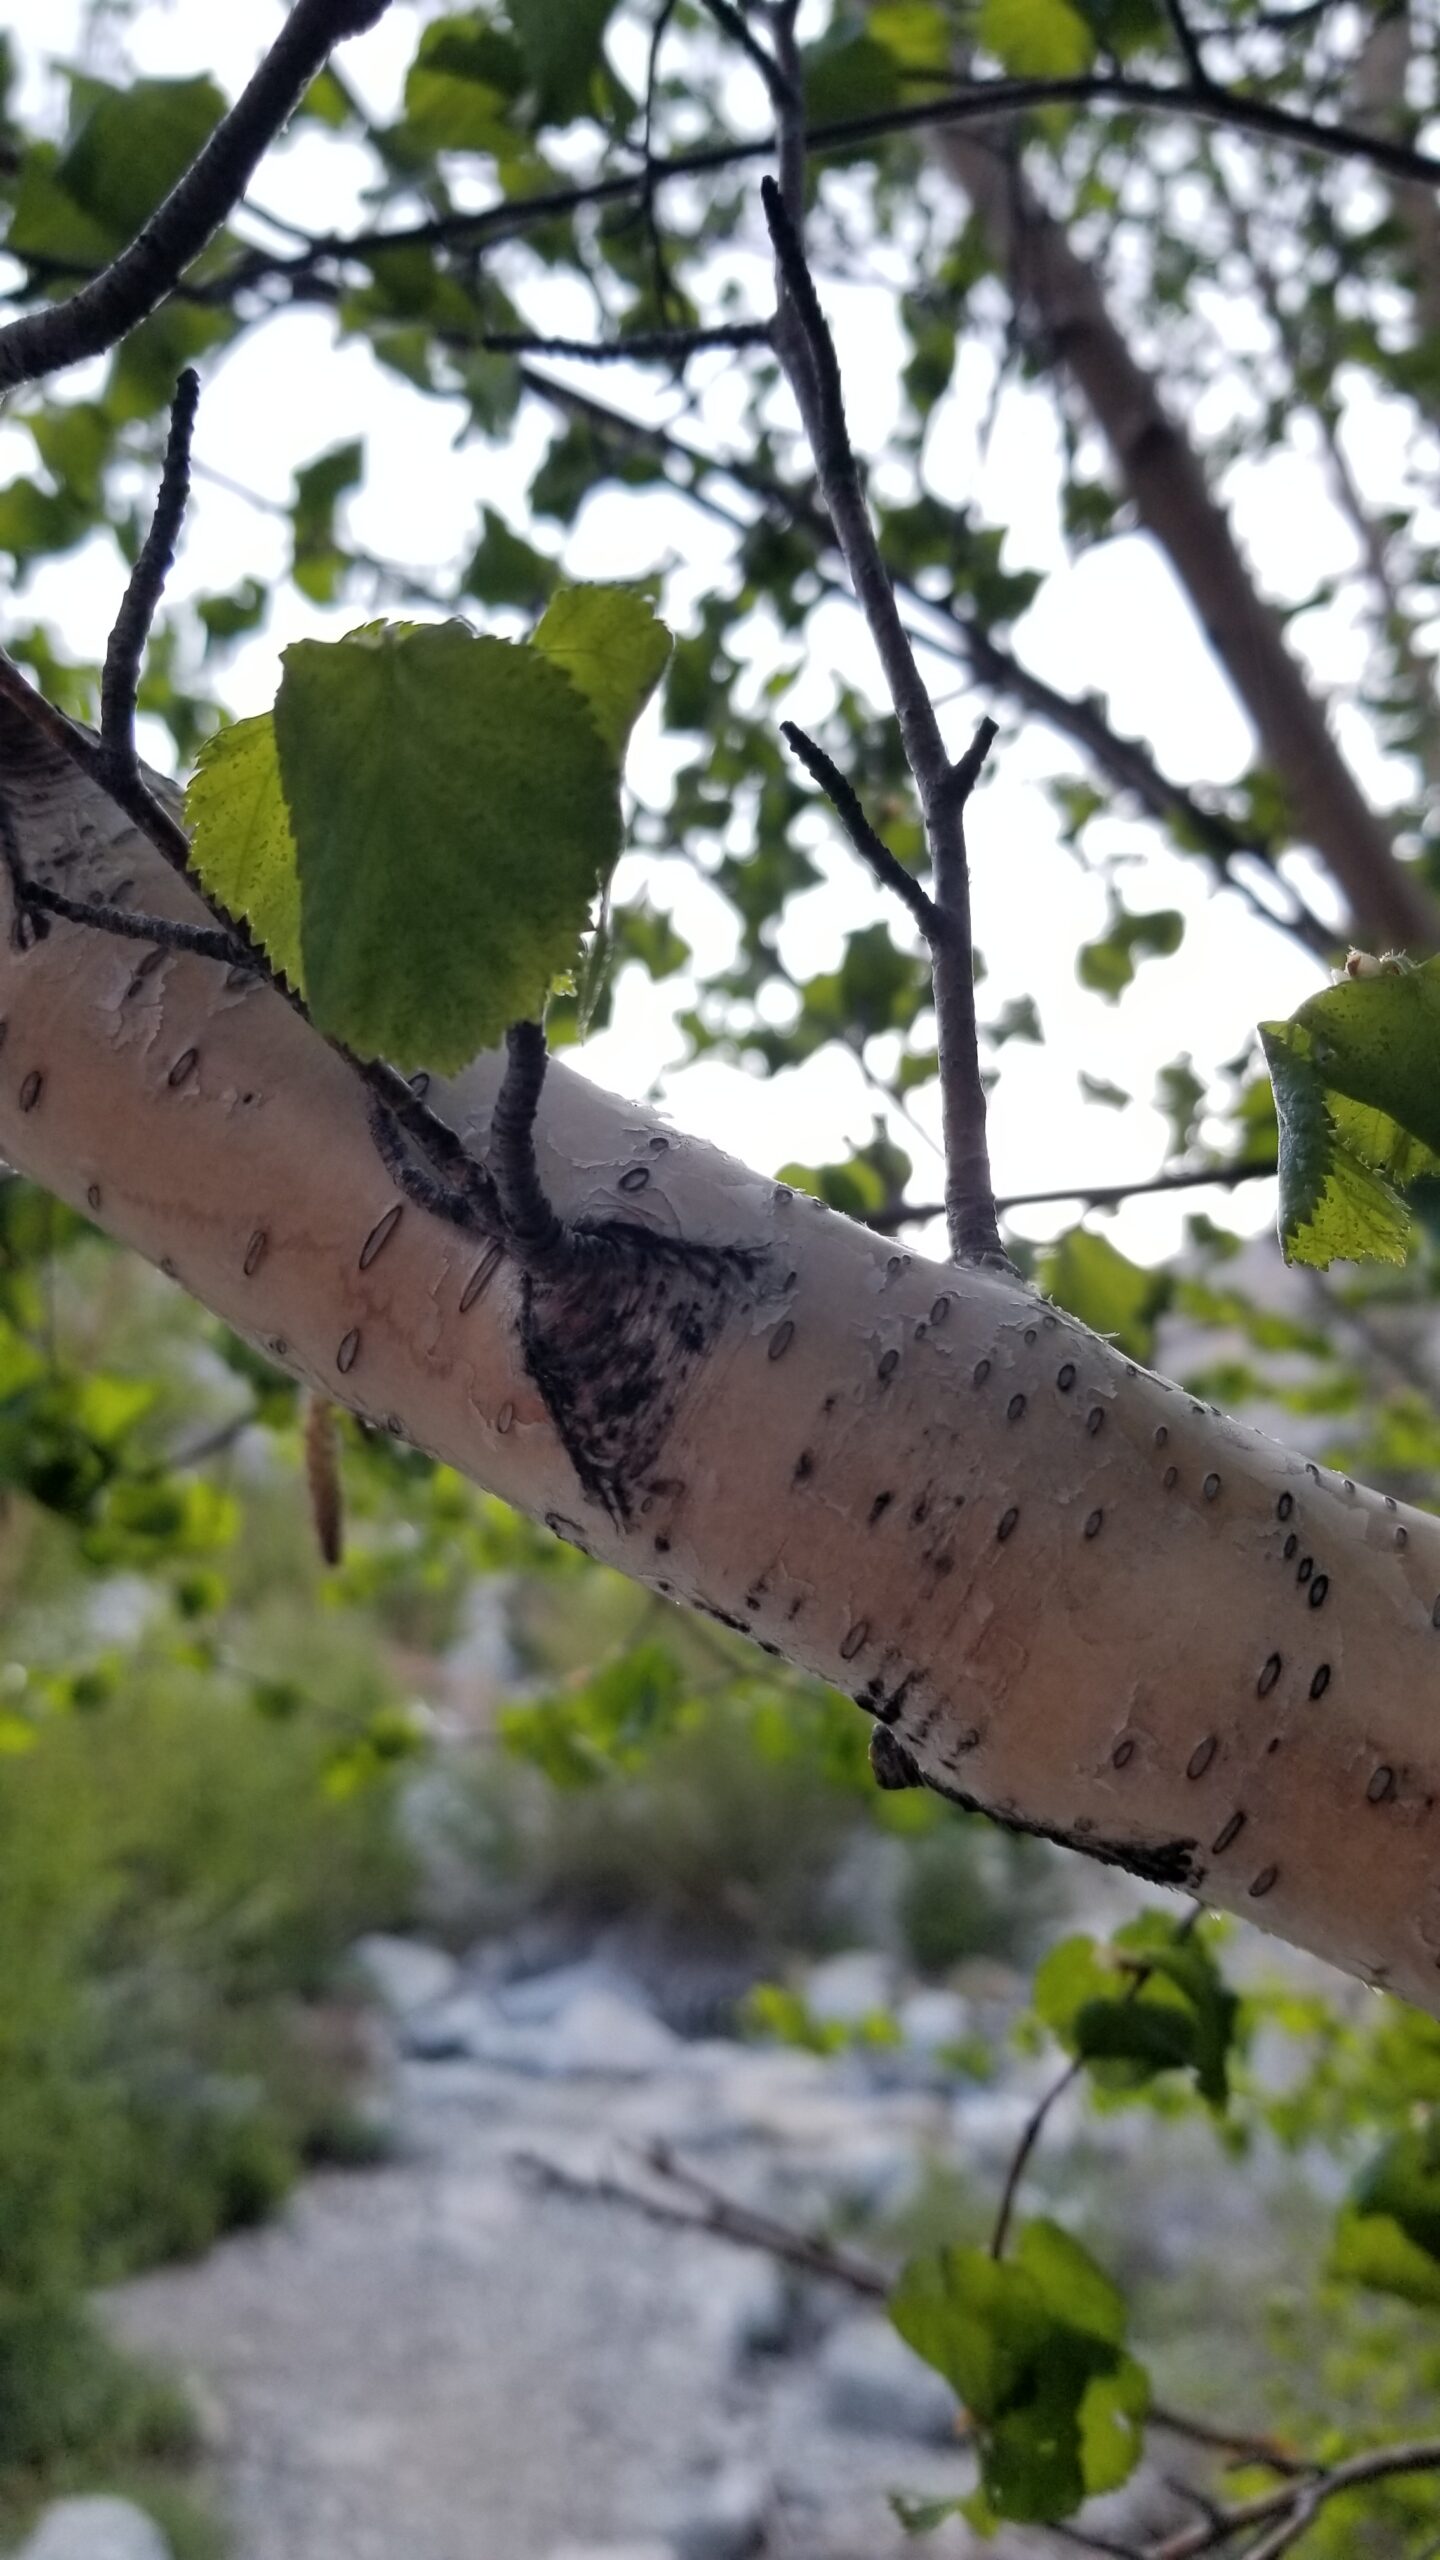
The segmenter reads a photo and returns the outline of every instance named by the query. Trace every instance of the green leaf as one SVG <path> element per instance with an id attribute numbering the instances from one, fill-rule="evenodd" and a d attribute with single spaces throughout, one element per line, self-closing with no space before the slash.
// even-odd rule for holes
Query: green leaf
<path id="1" fill-rule="evenodd" d="M 603 37 L 616 0 L 508 0 L 508 14 L 531 81 L 537 91 L 540 120 L 564 123 L 585 112 L 591 101 L 594 76 L 601 66 Z"/>
<path id="2" fill-rule="evenodd" d="M 1328 2265 L 1333 2276 L 1429 2309 L 1440 2309 L 1440 2265 L 1434 2256 L 1417 2244 L 1392 2214 L 1363 2212 L 1352 2205 L 1343 2208 L 1337 2218 Z"/>
<path id="3" fill-rule="evenodd" d="M 598 732 L 619 763 L 632 726 L 662 674 L 672 648 L 671 636 L 649 601 L 636 590 L 620 586 L 580 585 L 563 587 L 554 594 L 533 635 L 534 644 L 568 679 L 586 701 Z"/>
<path id="4" fill-rule="evenodd" d="M 1440 961 L 1418 967 L 1381 963 L 1311 999 L 1287 1022 L 1260 1026 L 1280 1124 L 1280 1228 L 1286 1259 L 1324 1266 L 1335 1258 L 1404 1260 L 1412 1228 L 1396 1188 L 1440 1172 Z"/>
<path id="5" fill-rule="evenodd" d="M 334 644 L 299 642 L 286 651 L 275 720 L 282 778 L 298 854 L 306 996 L 319 1026 L 368 1055 L 385 1054 L 403 1068 L 456 1069 L 517 1019 L 539 1014 L 552 981 L 571 964 L 594 896 L 608 876 L 621 844 L 616 768 L 582 695 L 536 647 L 477 636 L 459 621 L 433 626 L 372 626 Z"/>
<path id="6" fill-rule="evenodd" d="M 1064 0 L 982 0 L 978 31 L 981 44 L 1000 61 L 1007 72 L 1020 78 L 1065 77 L 1080 74 L 1088 68 L 1094 56 L 1094 37 L 1085 20 Z"/>
<path id="7" fill-rule="evenodd" d="M 1114 1340 L 1129 1356 L 1146 1362 L 1152 1357 L 1156 1321 L 1168 1304 L 1173 1284 L 1167 1272 L 1147 1270 L 1129 1260 L 1106 1237 L 1076 1226 L 1037 1257 L 1036 1278 L 1039 1286 L 1057 1303 L 1075 1315 L 1093 1331 Z"/>
<path id="8" fill-rule="evenodd" d="M 333 601 L 349 557 L 336 541 L 335 510 L 341 497 L 360 483 L 364 470 L 364 441 L 355 438 L 329 451 L 296 472 L 291 514 L 293 533 L 293 574 L 298 587 L 314 602 Z"/>
<path id="9" fill-rule="evenodd" d="M 1125 1927 L 1104 1948 L 1087 1936 L 1072 1937 L 1053 1949 L 1037 1970 L 1032 1997 L 1037 2015 L 1071 2054 L 1085 2061 L 1098 2085 L 1115 2093 L 1142 2090 L 1158 2073 L 1179 2068 L 1193 2070 L 1197 2091 L 1214 2109 L 1224 2109 L 1229 2097 L 1228 2064 L 1239 2026 L 1240 2003 L 1227 1987 L 1205 1939 L 1194 1935 L 1180 1942 L 1161 1914 L 1150 1914 Z"/>
<path id="10" fill-rule="evenodd" d="M 1178 911 L 1164 910 L 1136 913 L 1120 910 L 1115 913 L 1106 934 L 1079 948 L 1076 966 L 1081 984 L 1114 1002 L 1134 978 L 1139 956 L 1172 956 L 1184 938 L 1184 918 Z"/>
<path id="11" fill-rule="evenodd" d="M 244 917 L 271 960 L 297 990 L 303 992 L 300 927 L 300 888 L 294 841 L 280 775 L 273 716 L 267 713 L 223 728 L 203 745 L 185 799 L 195 867 L 208 890 L 233 914 Z"/>
<path id="12" fill-rule="evenodd" d="M 90 78 L 72 77 L 72 112 L 80 110 L 70 142 L 54 172 L 57 187 L 117 245 L 130 240 L 190 165 L 226 110 L 227 100 L 213 81 L 203 75 L 181 80 L 139 80 L 120 90 Z"/>
<path id="13" fill-rule="evenodd" d="M 461 579 L 462 591 L 491 606 L 517 606 L 531 611 L 544 604 L 554 587 L 559 573 L 555 564 L 510 527 L 496 512 L 487 506 L 482 510 L 483 534 Z"/>
<path id="14" fill-rule="evenodd" d="M 1391 2215 L 1412 2243 L 1440 2265 L 1440 2120 L 1433 2119 L 1420 2126 L 1410 2127 L 1395 2135 L 1356 2179 L 1350 2198 L 1360 2213 Z"/>
<path id="15" fill-rule="evenodd" d="M 979 2504 L 966 2510 L 977 2521 L 1050 2522 L 1071 2514 L 1087 2497 L 1122 2483 L 1137 2461 L 1148 2398 L 1148 2377 L 1124 2348 L 1125 2312 L 1121 2295 L 1078 2242 L 1054 2223 L 1042 2219 L 1025 2227 L 1012 2260 L 999 2263 L 978 2249 L 947 2249 L 910 2261 L 890 2299 L 890 2318 L 902 2337 L 951 2383 L 975 2427 L 981 2463 Z"/>
<path id="16" fill-rule="evenodd" d="M 423 30 L 404 88 L 406 120 L 416 140 L 429 151 L 463 150 L 507 156 L 518 147 L 519 136 L 506 124 L 507 111 L 526 81 L 526 63 L 518 46 L 478 10 L 438 19 Z"/>

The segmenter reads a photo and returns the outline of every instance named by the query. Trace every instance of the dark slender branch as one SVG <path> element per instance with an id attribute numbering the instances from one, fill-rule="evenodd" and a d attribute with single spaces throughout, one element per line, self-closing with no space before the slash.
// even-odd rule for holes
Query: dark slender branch
<path id="1" fill-rule="evenodd" d="M 1294 113 L 1254 93 L 1141 80 L 1116 71 L 1062 78 L 973 80 L 954 92 L 853 117 L 823 120 L 803 128 L 802 143 L 810 154 L 907 133 L 1016 118 L 1046 105 L 1112 106 L 1120 112 L 1182 116 L 1248 133 L 1318 156 L 1370 165 L 1392 177 L 1440 188 L 1440 159 L 1389 136 Z M 408 246 L 473 248 L 573 213 L 622 201 L 672 181 L 722 172 L 772 156 L 773 141 L 767 136 L 708 145 L 591 182 L 546 191 L 470 212 L 444 214 L 406 225 L 318 237 L 294 257 L 255 250 L 246 253 L 222 285 L 226 293 L 274 278 L 291 281 L 321 265 L 367 260 L 372 254 Z"/>
<path id="2" fill-rule="evenodd" d="M 991 2257 L 998 2261 L 1004 2254 L 1019 2188 L 1030 2160 L 1052 2111 L 1080 2077 L 1084 2068 L 1083 2059 L 1077 2058 L 1057 2078 L 1039 2100 L 1028 2118 L 1009 2162 L 989 2245 Z"/>
<path id="3" fill-rule="evenodd" d="M 703 327 L 683 327 L 636 331 L 632 336 L 603 341 L 546 336 L 522 331 L 481 332 L 472 343 L 488 352 L 541 355 L 602 364 L 654 360 L 677 362 L 712 349 L 743 349 L 772 342 L 769 322 L 739 321 Z"/>
<path id="4" fill-rule="evenodd" d="M 798 234 L 774 179 L 761 180 L 761 193 L 781 284 L 779 352 L 801 411 L 822 497 L 859 604 L 876 647 L 900 727 L 907 758 L 927 814 L 949 771 L 949 760 L 879 549 L 849 435 L 837 356 Z"/>
<path id="5" fill-rule="evenodd" d="M 574 1239 L 545 1194 L 534 1147 L 535 1122 L 548 1060 L 544 1029 L 537 1021 L 512 1024 L 506 1036 L 508 1062 L 492 1114 L 488 1151 L 490 1168 L 507 1237 L 532 1277 L 554 1276 L 569 1266 L 574 1254 Z"/>
<path id="6" fill-rule="evenodd" d="M 377 24 L 388 0 L 298 0 L 280 34 L 235 104 L 131 244 L 66 302 L 23 316 L 0 330 L 0 391 L 6 391 L 112 348 L 160 303 L 219 228 L 238 201 L 259 162 L 336 43 Z"/>
<path id="7" fill-rule="evenodd" d="M 795 94 L 792 83 L 778 61 L 759 40 L 741 12 L 730 0 L 703 0 L 703 5 L 717 25 L 746 56 L 760 73 L 772 103 L 778 107 L 790 103 Z"/>
<path id="8" fill-rule="evenodd" d="M 1003 2256 L 1018 2190 L 1033 2152 L 1053 2110 L 1079 2079 L 1086 2065 L 1083 2053 L 1070 2062 L 1041 2096 L 1027 2120 L 1010 2161 L 997 2211 L 990 2244 L 990 2256 L 998 2262 Z M 1178 1946 L 1191 1936 L 1203 1915 L 1203 1906 L 1197 1901 L 1173 1930 L 1172 1943 Z M 1134 1966 L 1123 1998 L 1130 2002 L 1141 1995 L 1154 1969 L 1142 1961 Z"/>
<path id="9" fill-rule="evenodd" d="M 205 926 L 135 911 L 104 901 L 74 899 L 45 885 L 27 880 L 23 886 L 23 901 L 30 909 L 122 938 L 211 959 L 226 967 L 250 969 L 255 965 L 251 954 L 233 934 L 218 926 Z"/>
<path id="10" fill-rule="evenodd" d="M 188 367 L 179 376 L 173 400 L 160 484 L 149 530 L 135 562 L 108 642 L 101 681 L 101 733 L 103 746 L 117 776 L 136 784 L 140 781 L 134 734 L 135 713 L 144 655 L 156 611 L 174 560 L 190 490 L 190 457 L 199 396 L 199 376 Z"/>
<path id="11" fill-rule="evenodd" d="M 655 213 L 653 173 L 655 166 L 654 133 L 659 87 L 659 57 L 679 0 L 660 0 L 651 32 L 648 48 L 641 145 L 642 167 L 640 214 L 649 244 L 656 307 L 662 319 L 682 306 L 670 273 L 664 240 Z"/>
<path id="12" fill-rule="evenodd" d="M 1323 2506 L 1338 2495 L 1390 2478 L 1440 2470 L 1440 2439 L 1371 2448 L 1302 2481 L 1288 2480 L 1278 2487 L 1220 2510 L 1218 2516 L 1184 2528 L 1154 2546 L 1148 2560 L 1198 2560 L 1199 2555 L 1218 2549 L 1241 2533 L 1274 2523 L 1281 2530 L 1292 2528 L 1301 2514 L 1306 2527 Z M 1297 2537 L 1288 2529 L 1287 2539 L 1268 2543 L 1270 2553 L 1285 2549 Z M 1268 2548 L 1263 2541 L 1253 2546 L 1247 2560 Z"/>
<path id="13" fill-rule="evenodd" d="M 604 2175 L 584 2178 L 536 2154 L 514 2154 L 516 2164 L 550 2190 L 586 2200 L 619 2204 L 657 2223 L 719 2237 L 738 2245 L 758 2248 L 767 2255 L 806 2274 L 839 2284 L 860 2298 L 884 2301 L 891 2287 L 883 2270 L 819 2237 L 803 2234 L 722 2193 L 675 2159 L 668 2146 L 656 2142 L 639 2154 L 645 2169 L 693 2200 L 687 2204 Z"/>
<path id="14" fill-rule="evenodd" d="M 1212 1187 L 1231 1189 L 1253 1180 L 1274 1179 L 1279 1169 L 1273 1161 L 1177 1171 L 1130 1182 L 1074 1186 L 999 1196 L 995 1206 L 1004 1215 L 1023 1207 L 1060 1205 L 1074 1200 L 1095 1208 L 1121 1205 L 1134 1197 Z M 880 1232 L 890 1232 L 902 1225 L 930 1220 L 944 1214 L 944 1204 L 936 1202 L 912 1206 L 901 1204 L 874 1213 L 866 1222 Z"/>
<path id="15" fill-rule="evenodd" d="M 945 1189 L 947 1232 L 956 1259 L 1008 1264 L 999 1235 L 987 1136 L 987 1099 L 979 1065 L 972 922 L 964 810 L 997 732 L 993 719 L 981 720 L 971 747 L 952 770 L 931 828 L 935 904 L 940 930 L 934 946 L 933 973 L 946 1178 Z"/>
<path id="16" fill-rule="evenodd" d="M 1147 2422 L 1202 2448 L 1227 2455 L 1232 2461 L 1262 2466 L 1289 2477 L 1311 2477 L 1318 2466 L 1285 2451 L 1272 2436 L 1260 2436 L 1190 2417 L 1164 2404 L 1151 2403 Z"/>
<path id="17" fill-rule="evenodd" d="M 923 887 L 903 866 L 869 821 L 855 791 L 824 751 L 793 722 L 784 721 L 779 732 L 830 801 L 854 848 L 881 885 L 902 900 L 926 940 L 933 941 L 939 929 L 935 907 Z"/>
<path id="18" fill-rule="evenodd" d="M 955 1259 L 1006 1262 L 999 1237 L 986 1140 L 986 1098 L 979 1065 L 964 807 L 994 735 L 994 722 L 984 721 L 968 755 L 952 765 L 881 554 L 847 426 L 838 360 L 789 204 L 774 180 L 765 178 L 760 187 L 778 271 L 777 349 L 799 406 L 823 499 L 862 614 L 877 649 L 921 805 L 933 873 L 931 947 L 945 1142 L 947 1225 Z"/>
<path id="19" fill-rule="evenodd" d="M 1205 66 L 1200 40 L 1190 23 L 1185 0 L 1165 0 L 1166 13 L 1195 91 L 1205 93 L 1215 87 Z"/>

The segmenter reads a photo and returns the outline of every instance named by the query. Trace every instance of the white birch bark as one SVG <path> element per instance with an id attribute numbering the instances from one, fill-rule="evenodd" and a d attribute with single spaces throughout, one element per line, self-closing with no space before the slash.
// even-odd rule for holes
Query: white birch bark
<path id="1" fill-rule="evenodd" d="M 726 1250 L 715 1270 L 642 1261 L 619 1290 L 529 1292 L 507 1257 L 399 1200 L 373 1146 L 357 1080 L 278 996 L 206 963 L 59 922 L 35 950 L 0 950 L 0 1153 L 166 1271 L 288 1370 L 435 1453 L 648 1586 L 736 1625 L 788 1661 L 849 1691 L 877 1720 L 892 1776 L 912 1757 L 929 1784 L 1238 1912 L 1423 2005 L 1440 2010 L 1440 1523 L 1317 1469 L 1129 1362 L 1014 1278 L 915 1258 L 557 1068 L 547 1085 L 540 1136 L 543 1171 L 559 1206 Z M 0 727 L 0 768 L 30 871 L 76 895 L 124 894 L 148 910 L 184 911 L 187 894 L 102 796 L 6 720 Z M 483 1060 L 444 1103 L 458 1126 L 482 1143 L 497 1070 Z"/>

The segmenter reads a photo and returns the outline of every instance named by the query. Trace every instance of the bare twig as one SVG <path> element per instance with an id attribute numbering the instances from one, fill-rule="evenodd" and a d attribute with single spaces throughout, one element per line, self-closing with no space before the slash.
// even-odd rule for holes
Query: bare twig
<path id="1" fill-rule="evenodd" d="M 1232 1189 L 1254 1180 L 1274 1179 L 1279 1167 L 1272 1161 L 1176 1171 L 1129 1182 L 1072 1186 L 998 1196 L 995 1207 L 1004 1215 L 1023 1207 L 1060 1205 L 1074 1200 L 1093 1208 L 1121 1206 L 1131 1198 L 1213 1187 Z M 902 1225 L 929 1220 L 944 1214 L 944 1203 L 928 1202 L 912 1206 L 903 1204 L 875 1212 L 866 1222 L 880 1232 L 890 1232 Z"/>
<path id="2" fill-rule="evenodd" d="M 964 810 L 997 732 L 993 719 L 981 720 L 971 747 L 952 770 L 932 832 L 934 895 L 940 928 L 933 950 L 933 974 L 946 1171 L 944 1204 L 951 1249 L 957 1258 L 1006 1263 L 999 1235 L 986 1129 L 987 1099 L 979 1063 L 973 940 Z"/>
<path id="3" fill-rule="evenodd" d="M 573 1237 L 547 1197 L 539 1172 L 534 1140 L 536 1114 L 545 1077 L 548 1055 L 543 1027 L 537 1021 L 512 1024 L 506 1035 L 508 1064 L 492 1112 L 488 1156 L 507 1238 L 532 1277 L 553 1276 L 569 1265 L 574 1249 Z"/>
<path id="4" fill-rule="evenodd" d="M 1005 1260 L 997 1227 L 985 1132 L 986 1102 L 979 1064 L 963 811 L 996 728 L 986 720 L 967 756 L 952 764 L 879 548 L 845 416 L 838 360 L 786 194 L 768 177 L 760 188 L 778 271 L 777 348 L 805 424 L 819 487 L 860 608 L 878 653 L 921 804 L 934 881 L 928 930 L 931 950 L 946 1148 L 946 1207 L 951 1249 L 957 1259 Z"/>
<path id="5" fill-rule="evenodd" d="M 1023 2128 L 1008 2168 L 991 2237 L 990 2254 L 998 2262 L 1003 2256 L 1018 2189 L 1034 2149 L 1054 2108 L 1082 2076 L 1086 2058 L 1082 2053 L 1068 2064 L 1036 2104 Z M 1190 1937 L 1203 1915 L 1203 1906 L 1196 1902 L 1176 1926 L 1171 1941 L 1177 1947 Z M 1139 1997 L 1151 1977 L 1153 1968 L 1142 1961 L 1135 1965 L 1123 1997 L 1129 2002 Z"/>
<path id="6" fill-rule="evenodd" d="M 824 751 L 795 722 L 781 722 L 781 735 L 830 800 L 854 848 L 871 869 L 878 882 L 902 901 L 927 941 L 933 940 L 939 928 L 936 907 L 919 882 L 906 870 L 869 821 L 855 791 Z"/>
<path id="7" fill-rule="evenodd" d="M 997 123 L 1048 105 L 1113 107 L 1121 112 L 1184 117 L 1268 139 L 1304 153 L 1374 167 L 1395 178 L 1440 188 L 1440 158 L 1387 135 L 1291 112 L 1257 93 L 1141 79 L 1106 70 L 1072 77 L 977 79 L 952 92 L 851 117 L 822 120 L 803 128 L 803 146 L 811 153 L 901 134 Z M 676 180 L 722 172 L 770 157 L 774 143 L 767 137 L 706 145 L 642 167 L 470 211 L 437 215 L 415 223 L 315 237 L 294 255 L 249 250 L 220 286 L 225 294 L 274 278 L 294 284 L 318 268 L 405 247 L 470 247 L 513 236 L 567 214 L 619 202 Z"/>
<path id="8" fill-rule="evenodd" d="M 0 391 L 9 390 L 112 348 L 162 301 L 234 208 L 259 162 L 336 43 L 376 25 L 389 0 L 297 0 L 280 34 L 235 104 L 131 244 L 67 301 L 26 315 L 0 329 Z"/>
<path id="9" fill-rule="evenodd" d="M 254 964 L 250 951 L 222 926 L 204 926 L 134 911 L 103 900 L 76 900 L 43 884 L 25 880 L 22 885 L 22 903 L 34 911 L 93 928 L 113 936 L 212 959 L 228 968 L 251 968 Z"/>
<path id="10" fill-rule="evenodd" d="M 1084 2058 L 1077 2058 L 1058 2076 L 1031 2111 L 1009 2162 L 989 2245 L 991 2257 L 998 2261 L 1004 2254 L 1019 2188 L 1027 2167 L 1052 2111 L 1079 2079 L 1084 2069 Z"/>
<path id="11" fill-rule="evenodd" d="M 1185 0 L 1165 0 L 1166 13 L 1195 91 L 1205 93 L 1215 87 L 1205 66 L 1200 40 L 1190 23 Z"/>
<path id="12" fill-rule="evenodd" d="M 190 457 L 199 396 L 199 377 L 193 368 L 185 368 L 179 376 L 173 400 L 160 484 L 149 530 L 135 562 L 108 641 L 101 682 L 101 733 L 103 747 L 116 776 L 133 785 L 140 783 L 134 733 L 135 712 L 144 655 L 167 577 L 173 565 L 190 489 Z"/>
<path id="13" fill-rule="evenodd" d="M 762 44 L 733 0 L 703 0 L 703 4 L 716 24 L 747 57 L 761 75 L 772 103 L 778 106 L 790 103 L 795 95 L 791 80 L 774 55 Z"/>
<path id="14" fill-rule="evenodd" d="M 668 2145 L 658 2142 L 643 2147 L 638 2156 L 646 2171 L 691 2200 L 685 2203 L 608 2176 L 581 2177 L 531 2152 L 514 2155 L 517 2164 L 551 2190 L 586 2199 L 617 2204 L 657 2222 L 722 2238 L 737 2245 L 753 2247 L 803 2273 L 832 2282 L 863 2299 L 885 2300 L 891 2285 L 881 2268 L 817 2236 L 802 2233 L 725 2194 L 678 2161 Z"/>
<path id="15" fill-rule="evenodd" d="M 716 349 L 740 350 L 770 344 L 771 330 L 768 322 L 740 321 L 705 327 L 676 327 L 633 332 L 631 336 L 601 341 L 546 336 L 522 331 L 486 331 L 473 342 L 487 352 L 548 355 L 555 358 L 605 364 L 656 359 L 677 364 L 696 354 Z"/>
<path id="16" fill-rule="evenodd" d="M 1311 2477 L 1318 2466 L 1287 2451 L 1274 2437 L 1256 2435 L 1185 2415 L 1164 2404 L 1152 2403 L 1148 2412 L 1148 2423 L 1209 2451 L 1223 2453 L 1233 2461 L 1262 2466 L 1289 2477 Z M 1199 2501 L 1211 2514 L 1218 2512 L 1213 2501 Z M 1186 2494 L 1195 2497 L 1199 2494 L 1187 2483 Z"/>
<path id="17" fill-rule="evenodd" d="M 1154 2546 L 1148 2560 L 1199 2560 L 1199 2555 L 1218 2549 L 1241 2533 L 1273 2524 L 1289 2529 L 1303 2513 L 1303 2530 L 1326 2503 L 1341 2494 L 1391 2478 L 1440 2471 L 1440 2439 L 1373 2448 L 1337 2463 L 1319 2475 L 1293 2480 L 1220 2510 L 1217 2517 L 1180 2530 Z M 1286 2540 L 1270 2540 L 1270 2552 L 1282 2551 L 1298 2537 L 1291 2529 Z M 1251 2560 L 1268 2546 L 1259 2542 L 1246 2557 Z"/>

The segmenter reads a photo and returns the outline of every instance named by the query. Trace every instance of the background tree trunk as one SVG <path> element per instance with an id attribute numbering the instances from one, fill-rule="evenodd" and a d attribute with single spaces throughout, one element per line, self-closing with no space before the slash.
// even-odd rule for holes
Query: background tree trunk
<path id="1" fill-rule="evenodd" d="M 1165 406 L 1156 382 L 1134 359 L 1093 275 L 1028 184 L 1020 159 L 1005 141 L 969 125 L 937 133 L 935 155 L 965 191 L 1015 300 L 1050 355 L 1077 387 L 1110 455 L 1118 479 L 1170 564 L 1290 800 L 1298 830 L 1323 858 L 1348 903 L 1355 934 L 1369 944 L 1428 952 L 1435 944 L 1440 918 L 1426 889 L 1397 861 L 1385 823 L 1366 801 L 1332 735 L 1323 705 L 1287 645 L 1279 618 L 1260 593 L 1190 441 Z"/>

